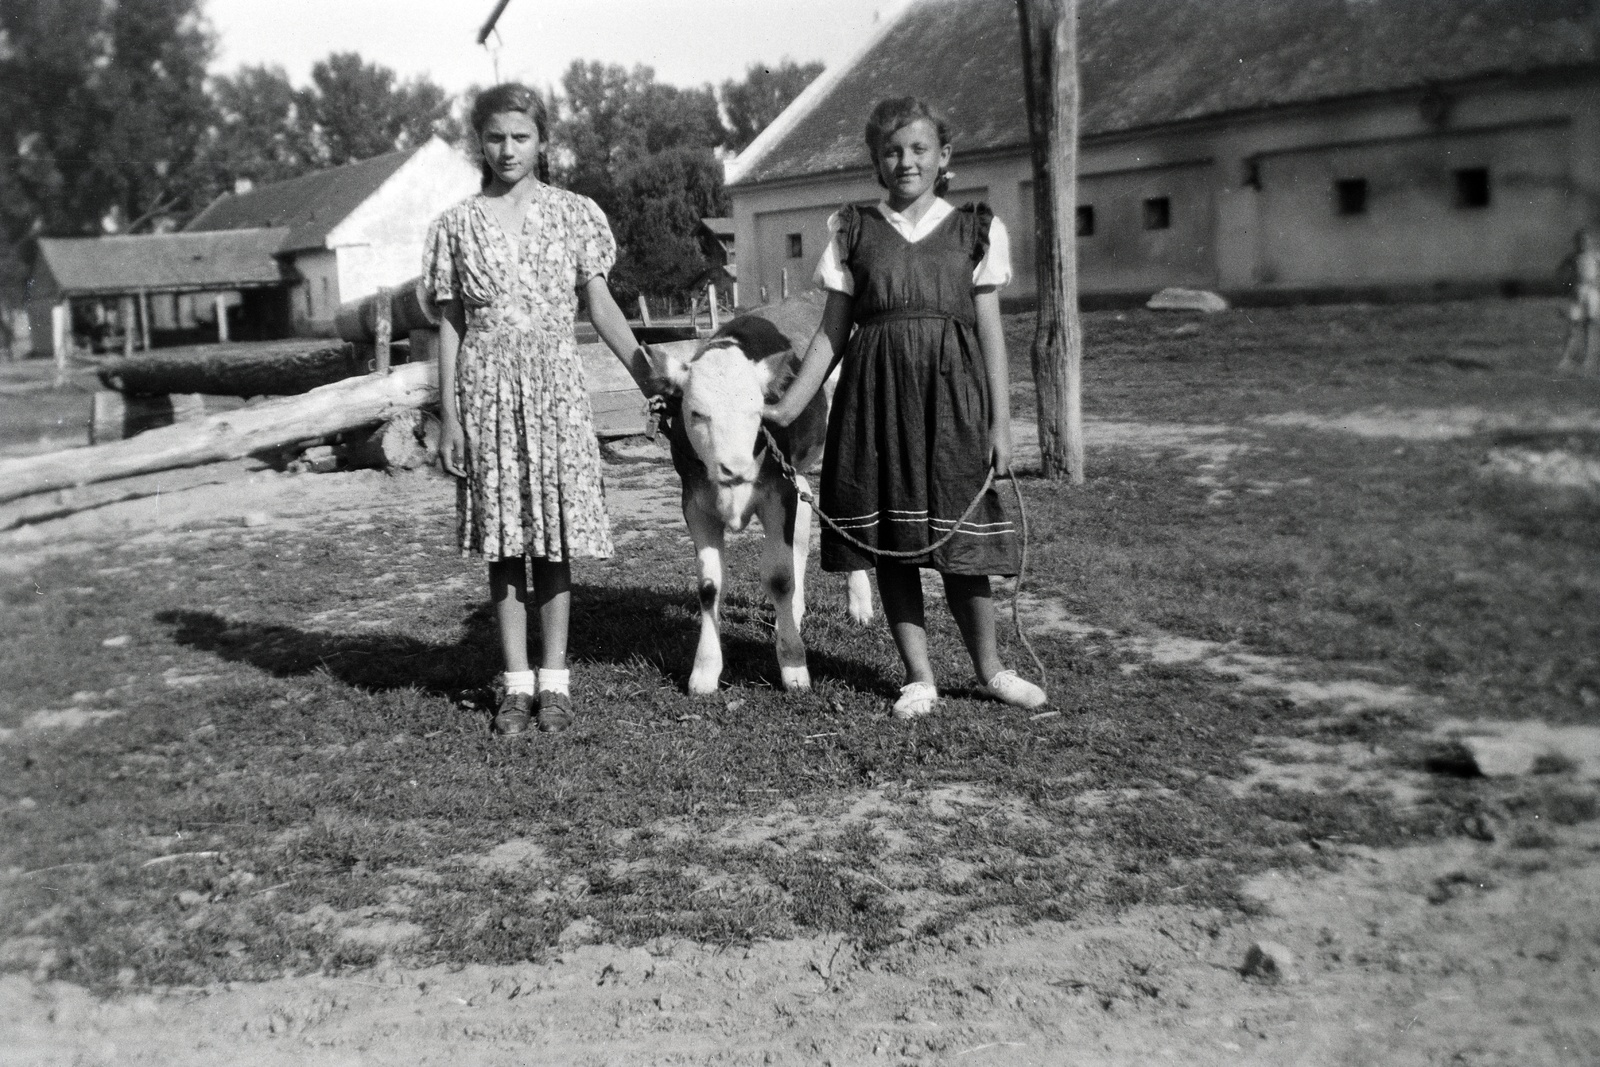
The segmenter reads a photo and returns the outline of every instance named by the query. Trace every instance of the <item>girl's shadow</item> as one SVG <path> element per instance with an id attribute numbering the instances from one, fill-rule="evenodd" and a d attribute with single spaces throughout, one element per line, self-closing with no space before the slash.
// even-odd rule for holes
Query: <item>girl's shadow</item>
<path id="1" fill-rule="evenodd" d="M 170 627 L 175 642 L 229 661 L 247 663 L 279 678 L 301 677 L 320 670 L 350 686 L 373 692 L 413 689 L 459 702 L 475 698 L 503 669 L 492 608 L 487 602 L 466 615 L 458 641 L 437 644 L 394 632 L 332 632 L 264 622 L 230 620 L 209 611 L 175 610 L 160 612 L 155 620 Z M 654 667 L 680 689 L 686 688 L 699 630 L 699 612 L 691 593 L 644 588 L 574 584 L 570 645 L 577 661 Z M 735 603 L 726 611 L 723 630 L 724 682 L 733 685 L 777 685 L 779 676 L 772 642 L 751 637 L 750 616 L 756 615 L 758 632 L 770 633 L 770 606 Z M 870 677 L 870 669 L 855 660 L 843 660 L 813 648 L 808 652 L 814 676 Z"/>

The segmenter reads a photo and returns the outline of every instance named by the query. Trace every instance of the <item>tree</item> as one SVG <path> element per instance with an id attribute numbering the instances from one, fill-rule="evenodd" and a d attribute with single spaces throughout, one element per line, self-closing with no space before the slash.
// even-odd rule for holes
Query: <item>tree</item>
<path id="1" fill-rule="evenodd" d="M 553 133 L 558 178 L 569 188 L 594 199 L 611 221 L 621 249 L 613 279 L 624 299 L 636 292 L 664 294 L 682 290 L 706 266 L 693 234 L 700 217 L 725 212 L 721 165 L 714 152 L 725 138 L 711 86 L 683 88 L 656 82 L 653 69 L 575 61 L 563 76 L 559 118 Z"/>
<path id="2" fill-rule="evenodd" d="M 799 64 L 785 56 L 775 67 L 759 63 L 748 66 L 743 81 L 726 80 L 722 85 L 722 100 L 731 130 L 726 147 L 734 151 L 743 151 L 825 68 L 820 61 Z"/>
<path id="3" fill-rule="evenodd" d="M 204 93 L 205 68 L 212 48 L 195 0 L 32 0 L 0 6 L 0 125 L 5 132 L 0 151 L 0 274 L 8 302 L 17 302 L 28 271 L 32 236 L 43 234 L 86 234 L 143 227 L 166 214 L 187 211 L 201 192 L 194 165 L 209 120 L 210 104 Z"/>
<path id="4" fill-rule="evenodd" d="M 623 252 L 612 280 L 624 298 L 638 292 L 657 294 L 680 292 L 690 287 L 707 265 L 695 234 L 700 218 L 726 212 L 721 163 L 704 148 L 682 146 L 639 157 L 622 167 L 617 176 L 618 206 L 609 218 Z"/>
<path id="5" fill-rule="evenodd" d="M 335 166 L 419 145 L 437 133 L 450 130 L 450 98 L 444 90 L 424 76 L 399 82 L 393 69 L 365 61 L 356 53 L 335 53 L 314 65 L 311 74 L 313 86 L 297 93 L 296 106 L 317 131 L 321 166 Z"/>
<path id="6" fill-rule="evenodd" d="M 297 91 L 281 67 L 244 67 L 235 74 L 214 77 L 211 88 L 215 111 L 212 135 L 203 154 L 213 185 L 220 191 L 230 188 L 238 178 L 262 184 L 293 178 L 319 167 L 322 161 L 314 130 Z"/>

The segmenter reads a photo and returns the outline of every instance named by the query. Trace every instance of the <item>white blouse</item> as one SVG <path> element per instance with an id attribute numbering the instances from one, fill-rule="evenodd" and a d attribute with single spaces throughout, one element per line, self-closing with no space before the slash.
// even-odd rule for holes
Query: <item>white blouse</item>
<path id="1" fill-rule="evenodd" d="M 1008 232 L 999 217 L 991 217 L 988 249 L 973 271 L 973 288 L 1001 288 L 1012 279 Z M 839 212 L 828 218 L 829 239 L 813 276 L 813 282 L 819 288 L 854 295 L 854 278 L 844 263 L 844 252 L 841 248 L 841 222 Z M 919 243 L 956 209 L 944 198 L 938 198 L 915 224 L 881 200 L 877 206 L 885 220 L 910 243 Z"/>

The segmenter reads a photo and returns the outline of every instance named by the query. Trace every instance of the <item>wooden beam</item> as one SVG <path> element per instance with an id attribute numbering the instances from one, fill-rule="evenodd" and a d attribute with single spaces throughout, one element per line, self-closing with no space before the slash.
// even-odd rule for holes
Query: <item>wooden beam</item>
<path id="1" fill-rule="evenodd" d="M 152 333 L 151 310 L 148 290 L 141 289 L 138 294 L 142 347 L 143 351 L 149 351 L 152 346 Z"/>
<path id="2" fill-rule="evenodd" d="M 1031 355 L 1037 395 L 1039 440 L 1044 477 L 1080 484 L 1085 480 L 1081 398 L 1082 332 L 1078 309 L 1076 223 L 1079 86 L 1076 52 L 1077 0 L 1017 0 L 1021 31 L 1025 95 L 1031 136 L 1036 226 L 1037 328 Z"/>
<path id="3" fill-rule="evenodd" d="M 222 292 L 217 292 L 214 298 L 214 306 L 217 323 L 217 335 L 219 343 L 226 343 L 230 340 L 227 319 L 227 313 L 226 294 Z"/>
<path id="4" fill-rule="evenodd" d="M 302 441 L 382 423 L 404 412 L 437 404 L 437 368 L 430 363 L 405 364 L 387 375 L 362 376 L 328 385 L 299 396 L 276 399 L 188 422 L 150 430 L 126 440 L 28 457 L 0 460 L 0 501 L 140 474 L 243 457 Z"/>

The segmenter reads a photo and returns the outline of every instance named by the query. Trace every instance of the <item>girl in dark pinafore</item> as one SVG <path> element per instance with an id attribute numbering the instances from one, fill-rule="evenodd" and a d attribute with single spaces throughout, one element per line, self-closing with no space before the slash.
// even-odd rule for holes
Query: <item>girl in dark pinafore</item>
<path id="1" fill-rule="evenodd" d="M 953 529 L 993 468 L 998 476 L 1009 476 L 1012 451 L 1007 360 L 999 315 L 998 289 L 1011 278 L 1006 230 L 984 204 L 955 208 L 942 199 L 951 148 L 946 122 L 918 99 L 900 98 L 879 102 L 867 123 L 866 141 L 887 200 L 869 208 L 844 207 L 829 220 L 832 237 L 817 269 L 817 283 L 829 292 L 823 319 L 793 385 L 765 416 L 785 426 L 805 407 L 843 350 L 843 365 L 830 416 L 821 487 L 821 509 L 855 538 L 876 548 L 914 552 L 928 548 Z M 907 674 L 893 711 L 897 718 L 915 718 L 933 711 L 939 696 L 928 654 L 919 567 L 941 572 L 947 598 L 985 693 L 1006 703 L 1031 709 L 1046 703 L 1046 694 L 999 661 L 989 575 L 1016 575 L 1020 564 L 1020 535 L 993 487 L 946 545 L 909 559 L 891 560 L 862 552 L 825 526 L 822 532 L 822 567 L 837 572 L 876 566 L 883 605 Z"/>

